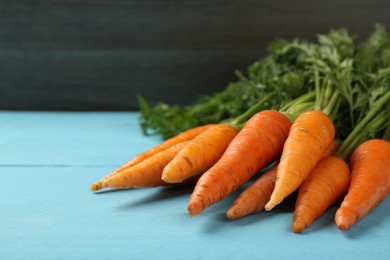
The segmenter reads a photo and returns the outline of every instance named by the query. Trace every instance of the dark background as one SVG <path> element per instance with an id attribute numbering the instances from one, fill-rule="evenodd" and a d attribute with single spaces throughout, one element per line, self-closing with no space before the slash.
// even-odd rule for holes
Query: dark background
<path id="1" fill-rule="evenodd" d="M 327 33 L 331 28 L 344 27 L 362 39 L 372 33 L 375 23 L 382 23 L 390 30 L 390 0 L 298 0 L 294 1 L 284 0 L 235 1 L 179 0 L 164 1 L 160 0 L 26 0 L 0 0 L 0 109 L 37 110 L 137 110 L 138 106 L 135 94 L 141 94 L 152 103 L 163 101 L 172 104 L 187 104 L 192 102 L 200 95 L 220 90 L 236 79 L 234 72 L 237 68 L 244 71 L 250 63 L 265 55 L 268 43 L 276 38 L 291 39 L 300 36 L 314 41 L 317 33 Z"/>

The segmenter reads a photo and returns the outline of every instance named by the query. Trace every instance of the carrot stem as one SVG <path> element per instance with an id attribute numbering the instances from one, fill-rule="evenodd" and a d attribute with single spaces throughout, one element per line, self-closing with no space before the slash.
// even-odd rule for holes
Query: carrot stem
<path id="1" fill-rule="evenodd" d="M 285 113 L 291 109 L 298 104 L 305 103 L 303 102 L 313 101 L 316 95 L 316 93 L 315 91 L 311 91 L 307 93 L 306 93 L 290 102 L 281 108 L 280 107 L 279 112 Z"/>
<path id="2" fill-rule="evenodd" d="M 339 91 L 334 91 L 330 98 L 329 102 L 327 103 L 325 108 L 321 111 L 328 115 L 333 119 L 337 114 L 338 106 L 337 104 L 339 103 L 340 99 L 339 100 L 340 95 Z"/>
<path id="3" fill-rule="evenodd" d="M 388 114 L 388 110 L 385 110 L 380 113 L 379 112 L 383 107 L 386 104 L 390 101 L 390 92 L 387 92 L 377 103 L 366 115 L 355 127 L 344 141 L 340 147 L 338 154 L 339 157 L 344 158 L 348 158 L 348 156 L 356 147 L 356 140 L 360 140 L 361 143 L 365 138 L 369 132 L 367 125 L 369 125 L 370 121 L 374 121 L 381 120 L 382 117 L 387 118 Z M 373 131 L 373 129 L 370 130 Z"/>
<path id="4" fill-rule="evenodd" d="M 382 137 L 382 139 L 389 141 L 390 141 L 390 122 L 388 122 L 388 126 L 386 128 Z"/>
<path id="5" fill-rule="evenodd" d="M 318 69 L 314 69 L 314 80 L 316 95 L 316 97 L 320 97 L 321 95 L 321 89 L 323 88 L 320 88 L 320 78 L 319 74 Z M 317 102 L 314 109 L 316 110 L 320 110 L 320 104 L 318 103 Z"/>
<path id="6" fill-rule="evenodd" d="M 231 123 L 233 125 L 238 126 L 238 127 L 244 123 L 255 114 L 264 108 L 264 105 L 273 97 L 277 94 L 276 92 L 272 92 L 267 95 L 250 108 L 245 112 L 239 116 L 234 119 Z"/>

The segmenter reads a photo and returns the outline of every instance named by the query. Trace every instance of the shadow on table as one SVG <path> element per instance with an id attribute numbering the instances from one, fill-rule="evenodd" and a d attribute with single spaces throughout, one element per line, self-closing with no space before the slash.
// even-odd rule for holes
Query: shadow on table
<path id="1" fill-rule="evenodd" d="M 146 196 L 134 201 L 128 203 L 120 207 L 123 209 L 138 206 L 144 206 L 149 204 L 163 201 L 184 196 L 190 196 L 190 195 L 193 190 L 193 186 L 189 185 L 187 186 L 166 187 L 146 188 L 149 190 L 153 190 L 155 191 L 151 193 L 147 193 Z"/>
<path id="2" fill-rule="evenodd" d="M 303 235 L 303 236 L 318 232 L 322 230 L 328 229 L 328 230 L 332 229 L 336 232 L 339 232 L 348 239 L 356 239 L 364 235 L 365 236 L 370 232 L 374 232 L 379 229 L 381 229 L 381 220 L 387 219 L 390 213 L 385 209 L 390 205 L 383 205 L 385 204 L 389 204 L 390 200 L 387 200 L 376 208 L 366 216 L 359 221 L 352 227 L 348 230 L 344 231 L 338 230 L 334 220 L 335 213 L 339 206 L 339 203 L 332 206 L 322 215 L 318 218 L 308 227 L 301 233 L 298 235 Z M 270 212 L 263 211 L 245 216 L 241 218 L 233 220 L 228 219 L 224 213 L 218 213 L 214 212 L 215 217 L 213 223 L 207 223 L 204 229 L 207 232 L 215 232 L 219 229 L 224 229 L 227 225 L 232 226 L 243 226 L 252 225 L 259 222 L 264 221 L 268 218 L 278 217 L 282 214 L 289 214 L 291 222 L 286 224 L 286 228 L 288 232 L 293 232 L 291 227 L 292 225 L 292 219 L 294 208 L 295 197 L 291 197 L 286 201 L 278 206 Z M 219 208 L 218 211 L 221 212 L 221 208 Z M 219 222 L 222 225 L 218 225 Z"/>
<path id="3" fill-rule="evenodd" d="M 348 230 L 344 231 L 338 230 L 336 225 L 334 219 L 335 214 L 340 204 L 335 204 L 329 208 L 326 212 L 313 222 L 312 225 L 305 229 L 302 233 L 302 235 L 313 233 L 321 230 L 322 229 L 327 229 L 332 228 L 336 231 L 341 233 L 344 236 L 349 239 L 356 239 L 362 235 L 366 236 L 368 232 L 373 232 L 381 226 L 381 220 L 387 219 L 389 212 L 385 209 L 389 205 L 379 205 L 372 211 L 366 216 L 360 220 L 353 226 Z"/>
<path id="4" fill-rule="evenodd" d="M 226 212 L 230 207 L 235 199 L 238 195 L 236 196 L 230 196 L 234 198 L 228 198 L 221 202 L 217 204 L 212 206 L 204 211 L 204 213 L 211 214 L 215 215 L 211 222 L 207 223 L 204 227 L 204 231 L 212 233 L 226 228 L 247 226 L 256 224 L 257 223 L 268 219 L 269 218 L 277 217 L 281 215 L 288 214 L 292 216 L 296 195 L 294 194 L 289 197 L 285 199 L 285 201 L 276 207 L 271 211 L 266 211 L 264 210 L 256 213 L 250 214 L 240 218 L 231 220 L 226 217 Z"/>

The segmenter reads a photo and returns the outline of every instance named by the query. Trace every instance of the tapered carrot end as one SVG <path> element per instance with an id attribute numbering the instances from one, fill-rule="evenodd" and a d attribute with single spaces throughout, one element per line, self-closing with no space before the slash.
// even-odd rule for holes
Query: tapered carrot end
<path id="1" fill-rule="evenodd" d="M 170 171 L 163 171 L 162 176 L 161 174 L 161 179 L 166 182 L 169 183 L 180 183 L 184 180 L 181 179 L 178 179 L 177 175 L 175 178 L 175 175 L 170 173 Z"/>
<path id="2" fill-rule="evenodd" d="M 295 220 L 294 221 L 292 227 L 293 232 L 297 233 L 301 233 L 306 227 L 305 222 L 301 219 L 297 219 Z"/>
<path id="3" fill-rule="evenodd" d="M 93 191 L 97 191 L 102 189 L 103 187 L 102 188 L 102 184 L 99 180 L 98 182 L 93 183 L 90 188 L 92 192 Z"/>
<path id="4" fill-rule="evenodd" d="M 191 216 L 195 216 L 201 213 L 204 209 L 204 207 L 202 201 L 197 200 L 193 200 L 189 202 L 188 207 L 188 211 Z"/>
<path id="5" fill-rule="evenodd" d="M 244 214 L 240 208 L 236 207 L 234 207 L 234 206 L 230 208 L 226 213 L 227 218 L 232 219 L 236 219 L 242 217 Z"/>
<path id="6" fill-rule="evenodd" d="M 272 210 L 272 209 L 282 201 L 282 199 L 275 199 L 271 197 L 270 201 L 265 205 L 265 210 L 268 211 Z"/>
<path id="7" fill-rule="evenodd" d="M 346 230 L 350 228 L 357 220 L 357 216 L 356 216 L 350 212 L 347 208 L 340 208 L 336 211 L 335 218 L 335 222 L 337 227 L 341 230 Z"/>
<path id="8" fill-rule="evenodd" d="M 299 187 L 300 183 L 292 183 L 292 181 L 288 183 L 286 183 L 283 181 L 276 179 L 275 186 L 271 195 L 270 199 L 266 205 L 265 206 L 265 210 L 268 211 L 272 210 L 273 208 L 279 204 L 297 189 L 297 188 L 294 187 Z"/>

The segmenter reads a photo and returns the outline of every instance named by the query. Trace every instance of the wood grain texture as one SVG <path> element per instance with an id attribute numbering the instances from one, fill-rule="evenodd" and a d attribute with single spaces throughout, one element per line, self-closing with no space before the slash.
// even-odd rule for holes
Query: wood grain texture
<path id="1" fill-rule="evenodd" d="M 134 95 L 141 94 L 153 103 L 160 101 L 183 104 L 193 102 L 198 96 L 223 89 L 230 82 L 235 80 L 234 69 L 245 70 L 250 63 L 265 54 L 267 44 L 277 37 L 285 38 L 302 37 L 314 40 L 317 33 L 324 33 L 335 27 L 344 27 L 363 38 L 371 32 L 375 23 L 379 22 L 390 28 L 390 2 L 383 0 L 312 1 L 304 0 L 291 1 L 283 0 L 239 1 L 173 0 L 169 1 L 155 0 L 146 1 L 136 0 L 88 0 L 84 1 L 68 0 L 2 0 L 0 6 L 0 109 L 73 110 L 136 110 L 138 106 Z"/>
<path id="2" fill-rule="evenodd" d="M 346 233 L 339 231 L 334 223 L 334 214 L 338 205 L 333 206 L 300 236 L 291 232 L 291 225 L 294 199 L 268 213 L 262 212 L 234 221 L 227 220 L 224 214 L 244 187 L 198 216 L 193 218 L 188 215 L 186 208 L 193 187 L 158 188 L 111 191 L 94 194 L 89 189 L 91 183 L 103 177 L 133 156 L 159 143 L 157 138 L 143 136 L 138 127 L 138 113 L 128 112 L 97 113 L 0 111 L 0 174 L 2 186 L 0 190 L 0 260 L 53 259 L 57 260 L 80 259 L 104 260 L 109 259 L 151 259 L 155 260 L 176 259 L 194 260 L 201 259 L 295 259 L 303 260 L 324 259 L 364 259 L 385 260 L 389 259 L 390 225 L 390 197 Z"/>

